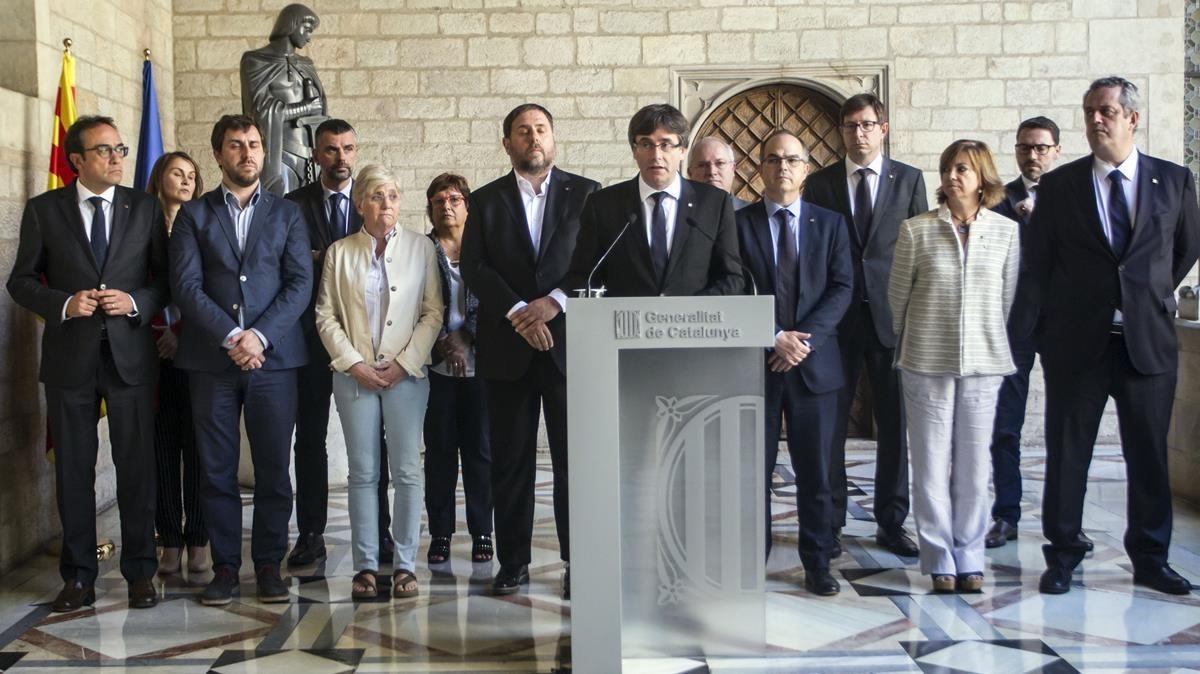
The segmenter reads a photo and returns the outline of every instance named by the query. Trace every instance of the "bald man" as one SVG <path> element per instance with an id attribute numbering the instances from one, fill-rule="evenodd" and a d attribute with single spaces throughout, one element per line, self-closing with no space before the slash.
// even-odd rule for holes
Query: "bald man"
<path id="1" fill-rule="evenodd" d="M 688 166 L 688 178 L 694 181 L 706 183 L 731 194 L 735 212 L 750 203 L 733 194 L 736 160 L 733 150 L 729 145 L 714 137 L 707 137 L 699 140 L 693 147 Z"/>

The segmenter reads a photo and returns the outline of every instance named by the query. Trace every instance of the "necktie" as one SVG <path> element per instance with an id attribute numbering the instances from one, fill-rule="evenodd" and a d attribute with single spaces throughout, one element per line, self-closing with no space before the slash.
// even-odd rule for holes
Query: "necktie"
<path id="1" fill-rule="evenodd" d="M 796 236 L 791 227 L 792 213 L 786 209 L 780 209 L 775 215 L 779 230 L 777 241 L 776 268 L 776 290 L 775 294 L 776 320 L 782 330 L 792 330 L 795 322 L 796 288 L 796 280 L 798 268 Z"/>
<path id="2" fill-rule="evenodd" d="M 90 241 L 93 254 L 98 267 L 103 270 L 105 264 L 108 245 L 106 227 L 106 220 L 103 208 L 104 198 L 96 196 L 88 199 L 93 207 L 93 215 L 90 230 Z"/>
<path id="3" fill-rule="evenodd" d="M 1108 207 L 1111 232 L 1110 246 L 1118 259 L 1124 255 L 1131 234 L 1132 226 L 1129 207 L 1123 187 L 1124 174 L 1115 169 L 1109 173 L 1110 187 L 1110 194 Z"/>
<path id="4" fill-rule="evenodd" d="M 856 170 L 859 180 L 855 194 L 854 222 L 860 241 L 865 243 L 869 230 L 872 213 L 872 203 L 868 177 L 875 172 L 867 167 Z"/>
<path id="5" fill-rule="evenodd" d="M 655 205 L 652 213 L 651 230 L 651 252 L 656 280 L 660 286 L 664 280 L 668 259 L 666 217 L 663 201 L 668 196 L 666 192 L 657 192 L 652 195 Z"/>
<path id="6" fill-rule="evenodd" d="M 346 236 L 346 228 L 341 206 L 341 201 L 345 196 L 339 192 L 335 192 L 329 196 L 330 212 L 330 229 L 331 241 L 336 241 Z"/>

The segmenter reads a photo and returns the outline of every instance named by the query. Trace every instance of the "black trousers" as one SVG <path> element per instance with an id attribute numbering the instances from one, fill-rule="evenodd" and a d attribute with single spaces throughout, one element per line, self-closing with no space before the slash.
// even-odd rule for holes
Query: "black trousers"
<path id="1" fill-rule="evenodd" d="M 125 383 L 117 372 L 109 343 L 102 341 L 99 364 L 93 379 L 85 385 L 69 387 L 45 386 L 48 416 L 54 444 L 57 504 L 63 533 L 60 573 L 63 580 L 94 583 L 98 574 L 96 551 L 95 469 L 99 442 L 97 428 L 102 398 L 106 405 L 112 456 L 116 472 L 117 492 L 121 534 L 120 566 L 123 577 L 129 581 L 153 577 L 157 569 L 154 538 L 155 492 L 153 384 L 132 386 Z"/>
<path id="2" fill-rule="evenodd" d="M 1017 371 L 1004 378 L 999 390 L 990 450 L 992 461 L 995 498 L 992 509 L 992 518 L 1003 520 L 1014 526 L 1018 524 L 1021 514 L 1022 480 L 1020 472 L 1020 447 L 1021 435 L 1025 419 L 1031 371 L 1035 360 L 1035 343 L 1032 339 L 1010 339 L 1010 347 Z"/>
<path id="3" fill-rule="evenodd" d="M 425 460 L 425 500 L 431 537 L 449 537 L 456 531 L 456 495 L 459 471 L 459 455 L 461 459 L 468 529 L 472 536 L 490 535 L 492 531 L 492 510 L 491 455 L 488 433 L 488 412 L 485 386 L 479 377 L 452 377 L 429 371 L 430 395 L 424 422 Z"/>
<path id="4" fill-rule="evenodd" d="M 324 534 L 327 522 L 328 494 L 328 453 L 326 444 L 330 414 L 330 401 L 332 393 L 332 373 L 327 362 L 315 358 L 308 364 L 298 369 L 298 402 L 294 450 L 296 487 L 295 491 L 297 528 L 300 534 Z M 387 452 L 381 452 L 381 464 L 379 484 L 379 520 L 380 532 L 390 532 L 391 514 L 388 497 L 389 475 Z M 383 440 L 384 434 L 381 426 L 381 446 L 386 446 Z"/>
<path id="5" fill-rule="evenodd" d="M 830 461 L 830 484 L 833 505 L 832 526 L 838 530 L 846 525 L 848 490 L 845 463 L 845 447 L 851 406 L 856 392 L 860 371 L 866 372 L 874 398 L 874 418 L 877 432 L 874 513 L 878 528 L 890 531 L 903 526 L 910 508 L 907 441 L 900 388 L 899 372 L 893 368 L 894 350 L 883 346 L 879 341 L 867 304 L 856 300 L 849 309 L 844 332 L 839 332 L 838 341 L 846 383 L 838 395 Z"/>
<path id="6" fill-rule="evenodd" d="M 829 484 L 829 450 L 834 429 L 834 416 L 837 406 L 837 392 L 814 394 L 807 389 L 798 372 L 778 373 L 767 371 L 765 390 L 765 435 L 766 499 L 766 549 L 768 556 L 772 545 L 771 529 L 770 486 L 777 459 L 781 419 L 786 419 L 788 430 L 787 446 L 795 478 L 799 533 L 799 555 L 805 570 L 827 569 L 832 540 L 831 519 L 832 505 Z"/>
<path id="7" fill-rule="evenodd" d="M 1049 543 L 1042 548 L 1048 565 L 1072 569 L 1083 559 L 1085 549 L 1078 544 L 1089 468 L 1100 421 L 1109 395 L 1115 399 L 1127 480 L 1127 526 L 1123 543 L 1136 571 L 1166 564 L 1172 528 L 1172 507 L 1167 462 L 1167 438 L 1177 379 L 1176 369 L 1157 375 L 1142 375 L 1132 367 L 1123 337 L 1113 335 L 1101 361 L 1080 371 L 1065 371 L 1046 367 L 1046 437 L 1047 451 L 1046 480 L 1043 504 L 1043 533 Z"/>
<path id="8" fill-rule="evenodd" d="M 187 373 L 175 367 L 172 359 L 159 359 L 158 407 L 154 420 L 155 431 L 154 444 L 157 469 L 157 502 L 155 522 L 160 544 L 170 548 L 207 546 L 208 536 L 199 502 L 199 467 L 197 458 Z"/>
<path id="9" fill-rule="evenodd" d="M 536 450 L 539 408 L 545 415 L 553 472 L 553 507 L 561 558 L 569 562 L 567 452 L 567 409 L 566 380 L 548 352 L 540 352 L 535 355 L 525 376 L 515 381 L 486 380 L 488 399 L 492 461 L 492 489 L 495 510 L 496 552 L 501 564 L 512 565 L 529 564 L 531 557 L 531 544 L 535 499 Z"/>

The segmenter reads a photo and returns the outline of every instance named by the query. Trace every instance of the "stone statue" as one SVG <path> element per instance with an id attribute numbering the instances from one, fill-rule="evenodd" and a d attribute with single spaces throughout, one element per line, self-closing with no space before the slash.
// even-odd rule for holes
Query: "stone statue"
<path id="1" fill-rule="evenodd" d="M 327 116 L 326 95 L 312 60 L 295 52 L 308 44 L 320 21 L 315 12 L 302 4 L 288 4 L 281 10 L 266 46 L 243 54 L 240 66 L 243 112 L 255 119 L 263 135 L 265 158 L 261 178 L 266 189 L 281 195 L 316 180 L 316 169 L 311 159 L 315 129 Z"/>

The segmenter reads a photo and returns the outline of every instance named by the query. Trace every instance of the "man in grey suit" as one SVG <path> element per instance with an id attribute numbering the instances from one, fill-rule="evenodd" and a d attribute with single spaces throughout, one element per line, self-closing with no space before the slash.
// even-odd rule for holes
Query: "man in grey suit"
<path id="1" fill-rule="evenodd" d="M 896 342 L 887 295 L 892 256 L 900 222 L 927 210 L 927 197 L 921 171 L 882 155 L 882 146 L 889 129 L 884 105 L 875 95 L 866 93 L 853 96 L 844 103 L 839 115 L 842 138 L 847 157 L 816 172 L 806 181 L 806 201 L 842 213 L 848 226 L 855 281 L 854 299 L 837 329 L 846 383 L 839 397 L 837 425 L 831 455 L 831 490 L 833 499 L 834 556 L 840 552 L 840 531 L 846 522 L 847 486 L 845 467 L 845 444 L 850 408 L 856 391 L 860 367 L 865 369 L 873 394 L 877 444 L 874 511 L 877 543 L 900 556 L 917 556 L 917 546 L 902 526 L 909 510 L 907 449 L 902 415 L 898 373 L 892 366 Z"/>
<path id="2" fill-rule="evenodd" d="M 732 148 L 726 143 L 714 137 L 706 137 L 697 141 L 690 154 L 687 173 L 690 180 L 706 183 L 730 193 L 734 211 L 739 210 L 750 203 L 735 196 L 733 191 L 736 163 L 736 158 Z"/>

